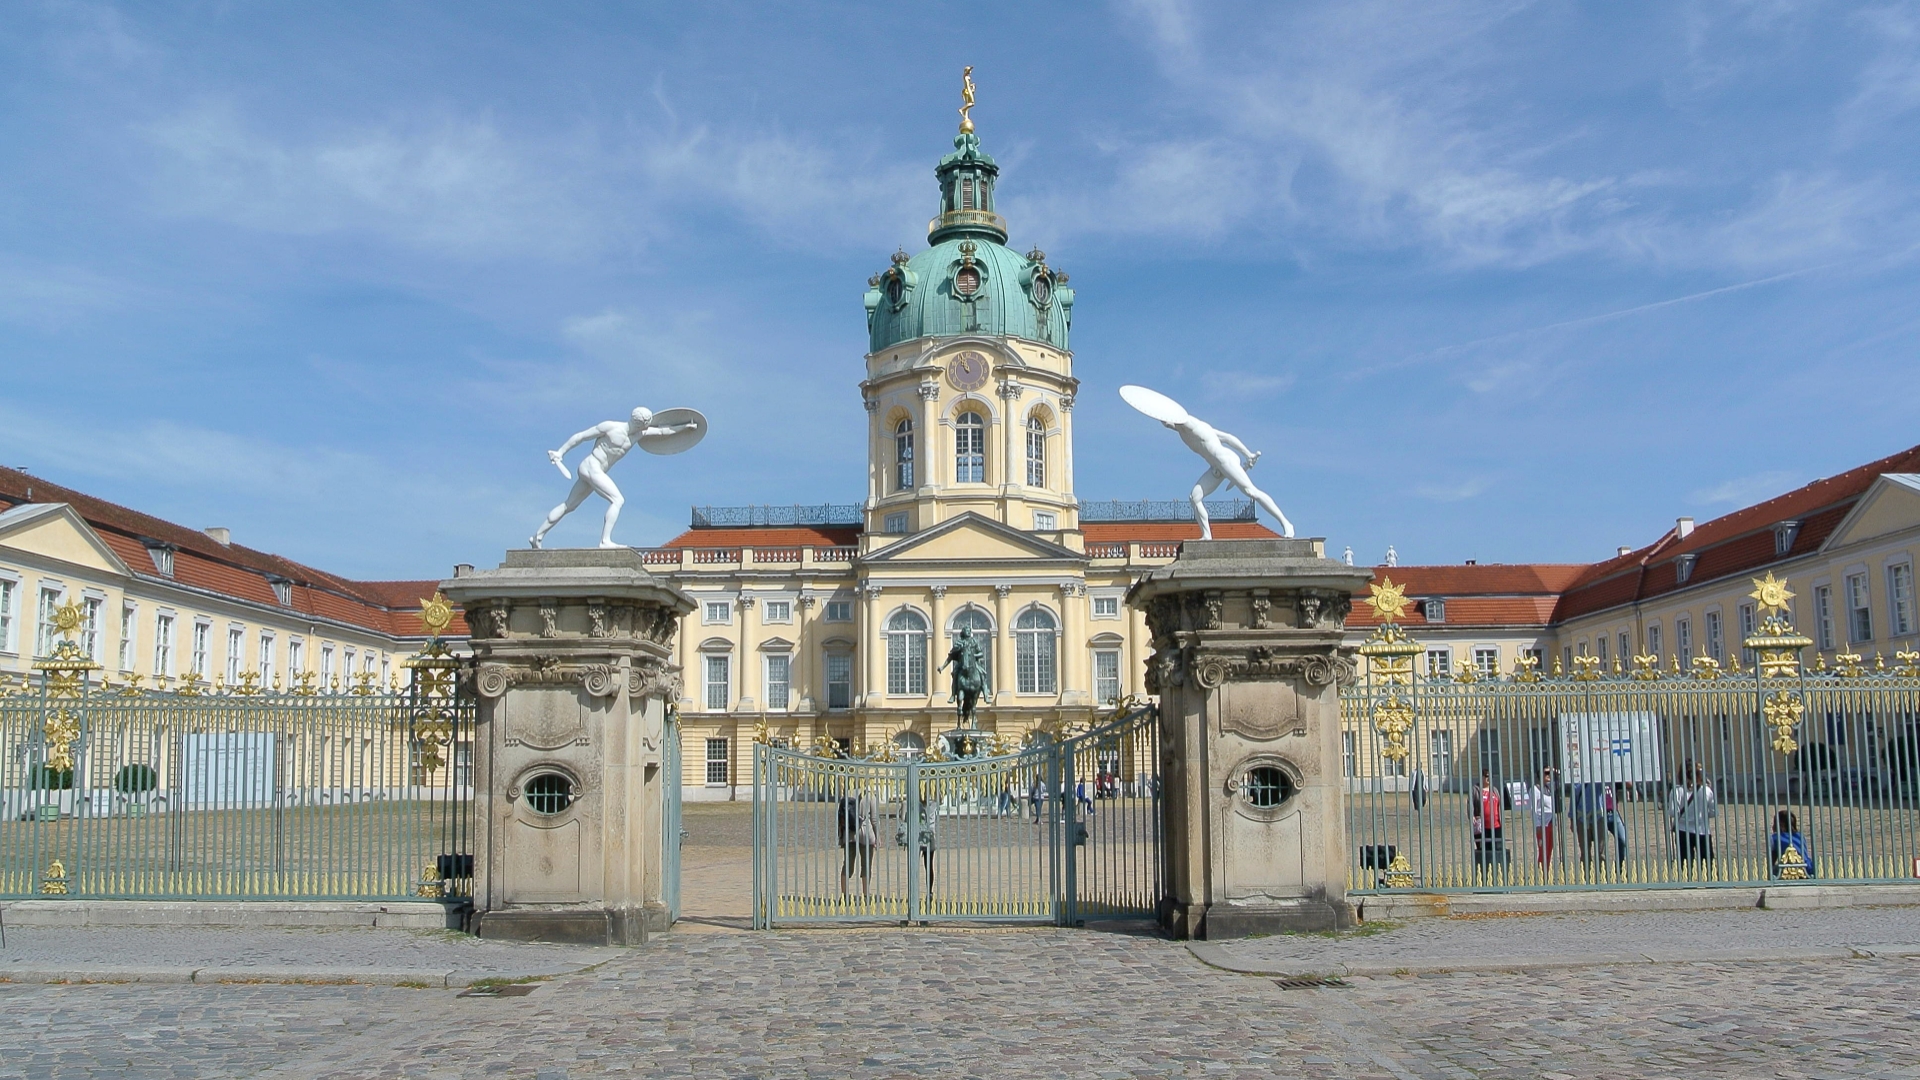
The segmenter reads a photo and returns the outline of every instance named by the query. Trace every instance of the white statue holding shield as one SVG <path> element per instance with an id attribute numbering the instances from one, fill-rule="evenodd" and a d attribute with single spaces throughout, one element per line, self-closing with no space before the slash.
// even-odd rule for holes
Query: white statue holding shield
<path id="1" fill-rule="evenodd" d="M 675 454 L 691 448 L 704 436 L 705 418 L 696 410 L 681 408 L 665 410 L 657 415 L 645 408 L 634 408 L 629 421 L 607 421 L 572 435 L 560 448 L 548 452 L 548 458 L 562 474 L 575 482 L 565 501 L 552 509 L 529 543 L 539 549 L 547 533 L 595 492 L 608 500 L 600 545 L 601 549 L 618 547 L 611 536 L 625 499 L 606 472 L 636 445 L 654 454 Z M 569 471 L 562 458 L 577 445 L 591 440 L 594 448 L 580 461 L 577 478 Z"/>
<path id="2" fill-rule="evenodd" d="M 1183 442 L 1209 463 L 1209 469 L 1195 483 L 1189 495 L 1203 539 L 1211 539 L 1210 521 L 1203 500 L 1223 483 L 1230 483 L 1271 514 L 1280 524 L 1284 535 L 1290 539 L 1295 535 L 1292 525 L 1269 496 L 1251 483 L 1248 472 L 1261 456 L 1231 434 L 1217 429 L 1188 413 L 1175 401 L 1150 389 L 1135 385 L 1120 387 L 1120 394 L 1132 407 L 1178 432 Z"/>

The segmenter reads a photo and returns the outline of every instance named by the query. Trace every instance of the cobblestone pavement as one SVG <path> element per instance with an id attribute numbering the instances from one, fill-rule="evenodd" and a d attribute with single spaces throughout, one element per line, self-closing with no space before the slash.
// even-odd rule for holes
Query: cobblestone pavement
<path id="1" fill-rule="evenodd" d="M 1920 907 L 1885 907 L 1776 911 L 1749 909 L 1625 913 L 1495 914 L 1416 919 L 1377 933 L 1338 936 L 1286 935 L 1196 946 L 1196 951 L 1209 962 L 1240 971 L 1287 973 L 1366 971 L 1383 974 L 1410 967 L 1427 971 L 1456 965 L 1483 969 L 1509 965 L 1542 966 L 1666 960 L 1829 958 L 1862 952 L 1897 956 L 1920 953 Z"/>
<path id="2" fill-rule="evenodd" d="M 972 929 L 670 935 L 583 974 L 561 977 L 520 998 L 458 998 L 453 991 L 364 986 L 250 985 L 0 985 L 0 1078 L 161 1077 L 364 1078 L 498 1077 L 529 1080 L 622 1076 L 805 1078 L 956 1077 L 1466 1077 L 1920 1077 L 1920 1008 L 1911 994 L 1920 961 L 1880 958 L 1805 964 L 1668 964 L 1519 973 L 1356 978 L 1345 988 L 1283 989 L 1276 980 L 1210 969 L 1173 941 L 1094 931 Z"/>

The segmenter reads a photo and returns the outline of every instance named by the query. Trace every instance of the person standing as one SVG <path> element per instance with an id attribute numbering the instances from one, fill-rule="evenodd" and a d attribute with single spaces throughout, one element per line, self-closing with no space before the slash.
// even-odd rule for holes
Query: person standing
<path id="1" fill-rule="evenodd" d="M 1670 795 L 1667 810 L 1670 828 L 1675 836 L 1679 858 L 1682 864 L 1695 861 L 1711 864 L 1714 860 L 1712 824 L 1718 810 L 1716 796 L 1706 777 L 1704 767 L 1689 759 L 1684 763 L 1680 783 L 1675 785 Z"/>
<path id="2" fill-rule="evenodd" d="M 1469 807 L 1474 843 L 1474 863 L 1476 867 L 1490 865 L 1505 865 L 1507 860 L 1504 840 L 1502 810 L 1512 810 L 1511 795 L 1507 788 L 1494 786 L 1490 772 L 1484 772 L 1479 787 L 1469 798 Z"/>
<path id="3" fill-rule="evenodd" d="M 1543 770 L 1538 783 L 1534 785 L 1529 793 L 1536 843 L 1536 863 L 1544 867 L 1554 859 L 1556 812 L 1554 770 L 1550 767 Z"/>
<path id="4" fill-rule="evenodd" d="M 857 871 L 861 881 L 863 896 L 871 896 L 870 876 L 873 854 L 877 839 L 877 804 L 872 796 L 856 790 L 847 790 L 838 801 L 837 822 L 838 841 L 843 853 L 840 883 L 843 897 L 849 895 L 851 877 Z"/>

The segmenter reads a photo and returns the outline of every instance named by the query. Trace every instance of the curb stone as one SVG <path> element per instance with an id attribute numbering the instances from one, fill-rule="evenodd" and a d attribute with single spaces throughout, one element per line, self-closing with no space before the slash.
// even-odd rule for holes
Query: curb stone
<path id="1" fill-rule="evenodd" d="M 1920 956 L 1920 946 L 1907 945 L 1761 950 L 1666 950 L 1571 954 L 1517 954 L 1513 956 L 1446 960 L 1411 957 L 1390 962 L 1333 964 L 1302 970 L 1241 961 L 1228 954 L 1223 944 L 1187 941 L 1186 947 L 1194 957 L 1210 967 L 1238 974 L 1271 977 L 1297 977 L 1309 975 L 1378 976 L 1543 969 L 1561 969 L 1652 964 L 1794 962 L 1864 959 L 1900 959 Z"/>

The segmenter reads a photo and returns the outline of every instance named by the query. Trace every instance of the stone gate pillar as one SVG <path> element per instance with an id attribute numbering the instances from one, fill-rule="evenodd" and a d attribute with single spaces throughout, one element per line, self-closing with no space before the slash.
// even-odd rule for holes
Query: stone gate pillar
<path id="1" fill-rule="evenodd" d="M 1354 661 L 1340 643 L 1352 596 L 1371 574 L 1325 557 L 1322 539 L 1187 541 L 1175 562 L 1149 573 L 1129 590 L 1128 603 L 1144 611 L 1155 651 L 1148 662 L 1147 689 L 1160 696 L 1162 715 L 1160 748 L 1169 895 L 1162 905 L 1162 922 L 1176 937 L 1217 939 L 1284 930 L 1326 930 L 1353 924 L 1345 893 L 1348 870 L 1338 689 L 1353 679 Z"/>
<path id="2" fill-rule="evenodd" d="M 667 704 L 677 698 L 680 676 L 671 648 L 679 619 L 694 603 L 677 588 L 650 575 L 636 551 L 624 549 L 511 550 L 500 568 L 466 574 L 441 583 L 446 596 L 462 606 L 471 632 L 478 708 L 475 744 L 474 930 L 479 936 L 606 944 L 638 944 L 671 923 L 664 897 L 664 727 Z"/>

